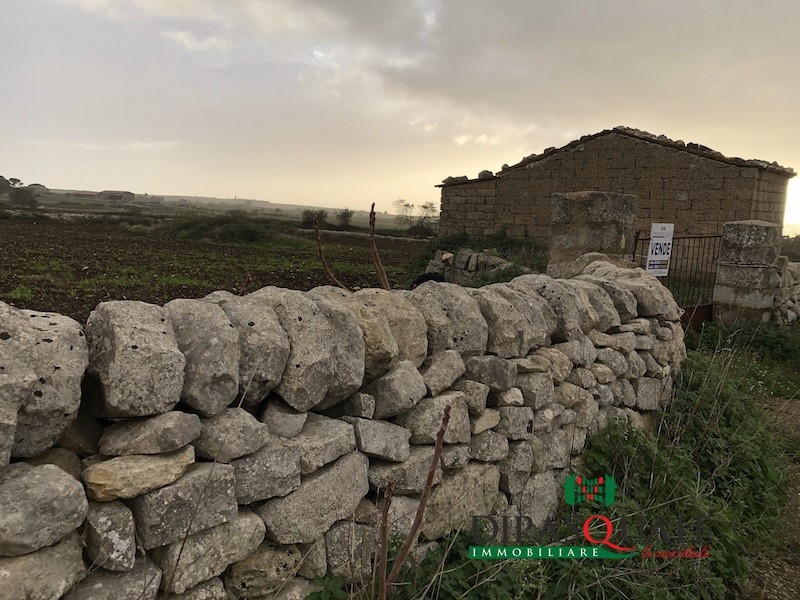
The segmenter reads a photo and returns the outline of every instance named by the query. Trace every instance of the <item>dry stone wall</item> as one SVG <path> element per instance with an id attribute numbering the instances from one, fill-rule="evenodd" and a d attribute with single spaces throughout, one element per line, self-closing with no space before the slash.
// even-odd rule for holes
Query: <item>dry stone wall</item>
<path id="1" fill-rule="evenodd" d="M 670 397 L 672 379 L 685 355 L 679 308 L 661 283 L 638 269 L 625 269 L 603 260 L 584 260 L 578 276 L 563 280 L 532 274 L 476 290 L 430 281 L 411 291 L 364 290 L 354 293 L 323 286 L 307 293 L 268 287 L 241 298 L 221 291 L 198 300 L 180 299 L 161 307 L 128 300 L 100 303 L 84 327 L 63 316 L 19 310 L 0 303 L 0 460 L 0 599 L 154 599 L 161 588 L 176 598 L 301 598 L 314 589 L 312 579 L 327 574 L 358 582 L 370 579 L 385 488 L 393 481 L 395 494 L 389 510 L 389 531 L 404 536 L 410 529 L 434 454 L 435 439 L 446 407 L 452 414 L 416 548 L 422 553 L 477 514 L 524 514 L 539 526 L 556 510 L 564 477 L 579 458 L 588 436 L 616 418 L 647 427 Z"/>

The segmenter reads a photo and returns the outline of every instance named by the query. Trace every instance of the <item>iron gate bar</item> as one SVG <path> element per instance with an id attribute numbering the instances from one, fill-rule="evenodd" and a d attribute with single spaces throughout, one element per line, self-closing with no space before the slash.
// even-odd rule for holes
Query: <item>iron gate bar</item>
<path id="1" fill-rule="evenodd" d="M 659 278 L 672 293 L 679 305 L 685 309 L 710 304 L 712 299 L 721 239 L 720 235 L 694 235 L 673 236 L 672 254 L 668 276 Z M 633 262 L 642 267 L 646 266 L 650 236 L 641 231 L 635 233 L 632 255 Z"/>

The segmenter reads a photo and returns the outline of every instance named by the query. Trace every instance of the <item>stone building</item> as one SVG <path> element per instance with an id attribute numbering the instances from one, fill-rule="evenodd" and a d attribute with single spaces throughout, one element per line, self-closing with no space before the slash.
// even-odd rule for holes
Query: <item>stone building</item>
<path id="1" fill-rule="evenodd" d="M 560 148 L 549 148 L 539 155 L 532 154 L 513 166 L 504 165 L 500 172 L 483 171 L 477 179 L 448 177 L 441 185 L 441 229 L 442 234 L 467 233 L 477 235 L 503 231 L 510 235 L 547 239 L 550 221 L 550 197 L 554 193 L 594 190 L 637 195 L 636 229 L 649 231 L 651 222 L 675 223 L 675 234 L 720 234 L 726 221 L 753 219 L 783 224 L 787 181 L 796 174 L 792 169 L 764 161 L 727 157 L 702 145 L 677 141 L 624 126 L 582 137 Z"/>

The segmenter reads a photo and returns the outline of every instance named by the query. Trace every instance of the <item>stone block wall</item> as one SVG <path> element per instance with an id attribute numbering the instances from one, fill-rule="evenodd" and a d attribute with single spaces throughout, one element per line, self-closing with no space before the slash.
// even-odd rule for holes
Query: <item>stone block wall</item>
<path id="1" fill-rule="evenodd" d="M 651 222 L 675 222 L 675 235 L 697 235 L 720 234 L 726 221 L 754 219 L 783 223 L 787 175 L 748 166 L 732 164 L 615 131 L 606 134 L 550 152 L 523 165 L 503 171 L 493 179 L 453 182 L 442 187 L 440 228 L 445 235 L 462 232 L 476 234 L 504 231 L 511 236 L 529 236 L 546 241 L 549 235 L 551 194 L 596 190 L 635 195 L 639 198 L 635 229 L 649 231 Z"/>
<path id="2" fill-rule="evenodd" d="M 713 296 L 714 306 L 714 320 L 729 325 L 744 322 L 772 322 L 780 324 L 792 324 L 800 315 L 800 263 L 790 263 L 786 256 L 780 256 L 781 236 L 781 227 L 773 223 L 755 220 L 725 223 Z"/>
<path id="3" fill-rule="evenodd" d="M 408 533 L 431 462 L 443 411 L 450 406 L 451 418 L 417 547 L 421 554 L 477 514 L 528 515 L 539 526 L 558 508 L 563 480 L 579 458 L 588 436 L 616 418 L 650 426 L 670 397 L 672 380 L 685 354 L 679 309 L 667 290 L 646 273 L 595 259 L 569 280 L 532 274 L 475 290 L 430 281 L 411 291 L 362 290 L 354 294 L 327 286 L 304 292 L 268 287 L 242 297 L 219 291 L 199 300 L 177 299 L 162 307 L 133 301 L 100 303 L 84 326 L 59 315 L 18 310 L 0 303 L 0 598 L 154 599 L 161 588 L 176 598 L 301 598 L 314 589 L 312 579 L 327 574 L 362 583 L 370 578 L 385 487 L 395 482 L 389 515 L 391 533 Z"/>

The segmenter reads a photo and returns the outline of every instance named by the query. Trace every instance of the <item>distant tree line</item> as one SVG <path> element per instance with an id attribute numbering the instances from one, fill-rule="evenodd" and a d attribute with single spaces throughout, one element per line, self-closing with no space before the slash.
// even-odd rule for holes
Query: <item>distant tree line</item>
<path id="1" fill-rule="evenodd" d="M 8 193 L 9 201 L 13 206 L 18 206 L 24 208 L 35 208 L 38 204 L 34 191 L 28 187 L 24 187 L 22 181 L 17 178 L 10 178 L 6 179 L 4 176 L 0 176 L 0 193 Z"/>

